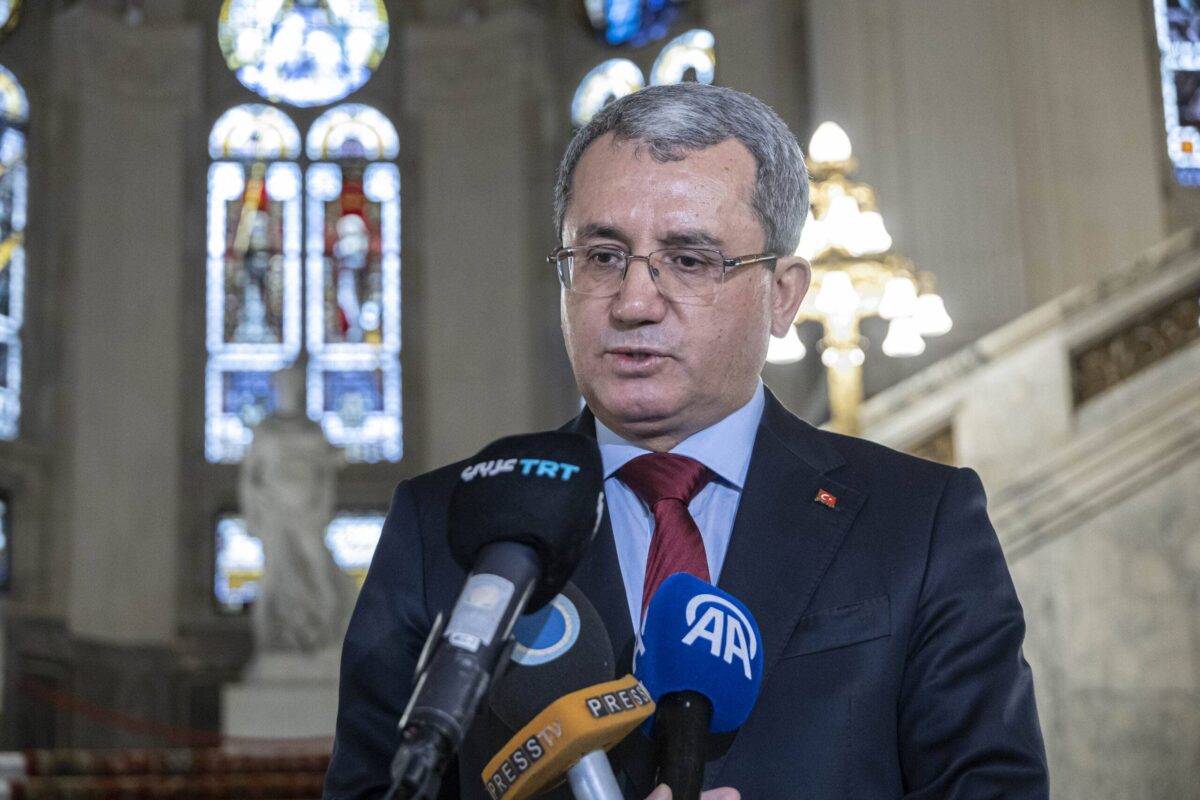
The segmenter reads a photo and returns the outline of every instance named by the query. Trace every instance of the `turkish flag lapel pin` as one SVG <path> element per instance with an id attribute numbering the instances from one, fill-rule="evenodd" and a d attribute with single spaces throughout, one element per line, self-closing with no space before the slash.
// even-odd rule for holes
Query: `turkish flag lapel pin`
<path id="1" fill-rule="evenodd" d="M 822 488 L 817 491 L 814 501 L 819 503 L 831 509 L 836 509 L 837 497 L 824 488 Z"/>

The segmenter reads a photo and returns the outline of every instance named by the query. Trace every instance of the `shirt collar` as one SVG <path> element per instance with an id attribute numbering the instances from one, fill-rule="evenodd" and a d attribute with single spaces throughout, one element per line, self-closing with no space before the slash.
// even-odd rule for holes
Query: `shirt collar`
<path id="1" fill-rule="evenodd" d="M 690 436 L 669 451 L 696 459 L 726 482 L 741 490 L 748 470 L 750 458 L 765 404 L 764 387 L 760 379 L 752 397 L 747 403 L 718 422 Z M 606 480 L 635 457 L 651 452 L 622 438 L 596 418 L 596 433 Z"/>

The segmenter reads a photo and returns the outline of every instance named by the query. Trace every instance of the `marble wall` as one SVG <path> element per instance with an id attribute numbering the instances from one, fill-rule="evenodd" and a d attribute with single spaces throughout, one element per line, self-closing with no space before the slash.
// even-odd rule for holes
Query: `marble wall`
<path id="1" fill-rule="evenodd" d="M 1180 462 L 1164 462 L 1156 475 L 1134 487 L 1120 485 L 1120 497 L 1093 516 L 1063 529 L 1037 549 L 1014 560 L 1011 567 L 1029 622 L 1026 651 L 1034 672 L 1039 707 L 1051 765 L 1054 796 L 1066 800 L 1200 798 L 1195 776 L 1200 773 L 1200 492 L 1200 431 L 1192 431 L 1192 456 Z M 1200 406 L 1192 406 L 1192 422 L 1200 412 Z"/>

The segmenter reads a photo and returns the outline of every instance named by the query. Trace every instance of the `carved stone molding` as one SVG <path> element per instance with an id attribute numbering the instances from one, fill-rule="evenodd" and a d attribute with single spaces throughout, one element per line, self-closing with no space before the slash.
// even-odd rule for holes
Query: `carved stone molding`
<path id="1" fill-rule="evenodd" d="M 1071 353 L 1071 375 L 1074 406 L 1079 406 L 1200 338 L 1200 284 L 1181 296 L 1168 301 L 1140 315 L 1109 335 Z"/>

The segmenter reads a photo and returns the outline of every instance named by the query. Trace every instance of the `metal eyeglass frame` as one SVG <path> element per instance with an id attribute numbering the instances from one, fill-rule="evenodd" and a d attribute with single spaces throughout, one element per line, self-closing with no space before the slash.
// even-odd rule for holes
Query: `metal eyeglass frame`
<path id="1" fill-rule="evenodd" d="M 715 288 L 718 290 L 723 283 L 726 275 L 733 269 L 767 261 L 778 261 L 779 255 L 768 253 L 753 254 L 736 257 L 727 257 L 718 249 L 701 247 L 697 248 L 676 246 L 656 250 L 644 255 L 634 255 L 616 247 L 604 247 L 608 252 L 624 254 L 625 264 L 616 290 L 610 294 L 586 294 L 564 286 L 570 292 L 589 297 L 612 297 L 619 294 L 631 263 L 635 260 L 645 261 L 657 288 L 659 285 L 654 274 L 656 268 L 650 263 L 650 258 L 658 253 L 679 250 L 689 250 L 699 252 L 714 253 L 718 256 L 722 266 L 721 277 Z M 560 255 L 567 251 L 576 251 L 603 246 L 597 245 L 557 246 L 547 257 L 547 263 L 554 268 L 561 283 L 563 278 L 558 262 Z M 718 291 L 713 292 L 712 299 L 714 302 Z M 774 264 L 769 268 L 774 269 Z"/>

